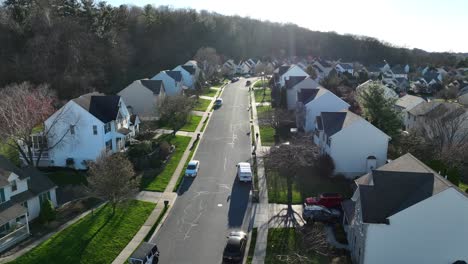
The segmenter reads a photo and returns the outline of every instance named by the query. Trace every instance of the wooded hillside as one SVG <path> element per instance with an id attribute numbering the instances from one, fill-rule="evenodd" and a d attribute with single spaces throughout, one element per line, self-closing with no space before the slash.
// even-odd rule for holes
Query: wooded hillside
<path id="1" fill-rule="evenodd" d="M 279 58 L 290 55 L 321 57 L 366 63 L 377 63 L 385 59 L 390 63 L 400 63 L 421 64 L 425 63 L 451 65 L 455 64 L 455 56 L 443 53 L 428 53 L 421 50 L 412 50 L 392 47 L 371 38 L 312 31 L 295 25 L 264 22 L 247 18 L 224 16 L 213 13 L 182 9 L 171 9 L 167 7 L 114 7 L 101 3 L 95 3 L 89 0 L 6 0 L 0 8 L 0 87 L 12 82 L 30 81 L 34 83 L 49 83 L 59 94 L 63 98 L 70 98 L 95 89 L 107 93 L 119 91 L 135 79 L 153 76 L 161 70 L 171 68 L 191 58 L 200 47 L 211 46 L 224 56 L 239 59 L 250 57 L 264 58 L 271 57 Z"/>

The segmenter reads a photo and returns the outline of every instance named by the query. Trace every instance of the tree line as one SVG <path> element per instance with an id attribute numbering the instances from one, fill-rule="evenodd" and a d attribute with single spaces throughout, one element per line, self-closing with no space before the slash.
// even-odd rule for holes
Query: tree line
<path id="1" fill-rule="evenodd" d="M 191 9 L 173 9 L 165 6 L 155 7 L 148 5 L 144 7 L 126 6 L 113 7 L 103 2 L 95 2 L 91 0 L 6 0 L 0 7 L 0 86 L 27 81 L 37 84 L 48 83 L 52 89 L 56 90 L 60 98 L 69 99 L 93 90 L 109 93 L 117 92 L 135 79 L 151 77 L 161 70 L 169 69 L 192 58 L 200 47 L 213 47 L 225 58 L 243 59 L 253 57 L 261 59 L 276 58 L 280 59 L 289 56 L 309 56 L 367 63 L 378 63 L 385 59 L 390 63 L 452 65 L 456 64 L 456 57 L 445 53 L 428 53 L 421 50 L 398 48 L 373 38 L 312 31 L 293 24 L 281 24 L 234 16 L 226 16 L 205 11 L 198 12 Z"/>

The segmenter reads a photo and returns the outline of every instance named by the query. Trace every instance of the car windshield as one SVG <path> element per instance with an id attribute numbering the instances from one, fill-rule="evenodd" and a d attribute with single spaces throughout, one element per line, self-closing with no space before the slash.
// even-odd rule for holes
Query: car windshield
<path id="1" fill-rule="evenodd" d="M 188 165 L 187 168 L 188 170 L 192 170 L 196 169 L 196 165 Z"/>
<path id="2" fill-rule="evenodd" d="M 232 253 L 238 253 L 239 251 L 239 244 L 240 243 L 232 241 L 234 242 L 228 242 L 227 246 L 226 244 L 225 252 Z"/>

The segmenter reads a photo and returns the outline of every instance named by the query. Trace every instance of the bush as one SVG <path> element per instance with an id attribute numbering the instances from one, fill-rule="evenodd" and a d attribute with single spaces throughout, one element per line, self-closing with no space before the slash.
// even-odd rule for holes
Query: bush
<path id="1" fill-rule="evenodd" d="M 442 176 L 444 177 L 447 176 L 447 179 L 453 184 L 457 186 L 459 185 L 460 181 L 460 173 L 458 169 L 459 168 L 451 167 L 451 168 L 444 164 L 442 161 L 438 160 L 433 160 L 427 163 L 427 165 Z"/>
<path id="2" fill-rule="evenodd" d="M 159 143 L 160 153 L 161 158 L 164 160 L 169 156 L 172 150 L 172 148 L 170 144 L 167 141 L 163 141 Z"/>
<path id="3" fill-rule="evenodd" d="M 318 173 L 323 176 L 330 177 L 331 177 L 334 175 L 335 165 L 333 160 L 328 154 L 324 154 L 319 157 L 317 163 L 318 161 L 317 167 Z"/>
<path id="4" fill-rule="evenodd" d="M 152 151 L 152 146 L 151 142 L 147 141 L 146 141 L 139 143 L 140 144 L 131 145 L 127 153 L 130 159 L 131 158 L 138 158 L 151 153 Z"/>
<path id="5" fill-rule="evenodd" d="M 41 205 L 41 210 L 39 215 L 39 219 L 41 223 L 48 223 L 56 218 L 56 212 L 52 203 L 49 199 L 47 199 L 43 201 Z"/>
<path id="6" fill-rule="evenodd" d="M 138 133 L 135 138 L 136 139 L 141 141 L 150 140 L 154 138 L 155 134 L 154 132 L 150 131 L 145 131 Z"/>

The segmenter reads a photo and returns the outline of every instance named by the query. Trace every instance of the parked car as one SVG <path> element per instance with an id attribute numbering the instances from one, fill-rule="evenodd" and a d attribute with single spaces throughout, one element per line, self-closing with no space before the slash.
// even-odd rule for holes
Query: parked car
<path id="1" fill-rule="evenodd" d="M 327 208 L 323 206 L 317 205 L 315 205 L 305 206 L 302 215 L 303 218 L 307 223 L 316 221 L 321 222 L 337 222 L 341 216 L 341 211 L 337 209 L 333 209 Z"/>
<path id="2" fill-rule="evenodd" d="M 159 253 L 160 255 L 158 248 L 156 244 L 143 242 L 132 254 L 128 260 L 130 264 L 157 264 L 159 260 Z"/>
<path id="3" fill-rule="evenodd" d="M 251 168 L 250 163 L 246 162 L 240 162 L 236 165 L 237 169 L 237 176 L 240 182 L 251 182 L 252 180 L 252 172 Z"/>
<path id="4" fill-rule="evenodd" d="M 251 85 L 251 81 L 249 79 L 246 83 L 246 86 L 250 86 Z"/>
<path id="5" fill-rule="evenodd" d="M 223 103 L 223 99 L 221 98 L 217 98 L 214 103 L 214 106 L 217 107 L 221 107 Z"/>
<path id="6" fill-rule="evenodd" d="M 198 173 L 199 169 L 200 162 L 197 160 L 191 160 L 188 164 L 185 172 L 185 176 L 194 177 L 196 177 Z"/>
<path id="7" fill-rule="evenodd" d="M 310 197 L 305 199 L 305 205 L 319 205 L 324 206 L 328 208 L 333 208 L 340 207 L 343 200 L 343 198 L 341 194 L 337 193 L 323 193 L 316 197 Z"/>
<path id="8" fill-rule="evenodd" d="M 250 78 L 252 76 L 249 74 L 244 75 L 245 78 Z"/>
<path id="9" fill-rule="evenodd" d="M 231 80 L 232 84 L 234 82 L 236 82 L 240 79 L 237 77 L 233 77 Z"/>
<path id="10" fill-rule="evenodd" d="M 247 240 L 247 236 L 245 232 L 239 231 L 233 231 L 227 236 L 228 240 L 223 253 L 223 261 L 226 262 L 241 262 L 243 258 L 245 251 Z"/>

